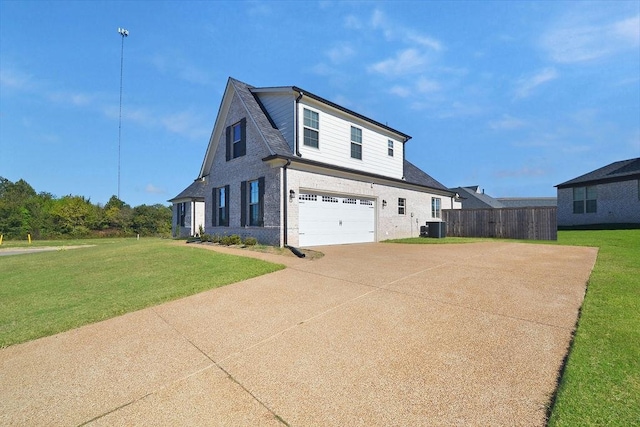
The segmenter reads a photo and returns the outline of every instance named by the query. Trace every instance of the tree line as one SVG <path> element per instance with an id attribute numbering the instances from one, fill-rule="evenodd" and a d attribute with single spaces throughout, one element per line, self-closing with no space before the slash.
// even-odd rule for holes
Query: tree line
<path id="1" fill-rule="evenodd" d="M 160 204 L 131 207 L 113 195 L 105 205 L 91 203 L 89 199 L 82 196 L 69 195 L 58 198 L 47 192 L 38 193 L 25 181 L 21 179 L 14 183 L 0 176 L 0 233 L 7 239 L 26 239 L 28 234 L 33 238 L 47 239 L 97 237 L 120 237 L 140 235 L 170 237 L 172 213 L 171 208 Z"/>

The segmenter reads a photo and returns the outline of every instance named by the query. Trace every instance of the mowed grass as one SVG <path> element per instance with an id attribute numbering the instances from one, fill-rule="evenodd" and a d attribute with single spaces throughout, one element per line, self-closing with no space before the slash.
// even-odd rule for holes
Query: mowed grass
<path id="1" fill-rule="evenodd" d="M 95 244 L 91 247 L 56 251 L 0 257 L 0 348 L 53 334 L 129 312 L 282 269 L 284 266 L 255 259 L 227 255 L 178 244 L 174 241 L 155 239 L 113 239 L 75 242 L 37 242 L 41 245 Z M 4 241 L 2 248 L 24 245 L 7 245 Z"/>
<path id="2" fill-rule="evenodd" d="M 640 230 L 588 230 L 582 231 L 559 231 L 558 244 L 600 247 L 597 262 L 590 277 L 572 349 L 558 390 L 557 397 L 549 422 L 551 427 L 568 426 L 640 426 Z"/>
<path id="3" fill-rule="evenodd" d="M 589 281 L 573 343 L 550 415 L 549 427 L 582 426 L 640 426 L 640 229 L 627 230 L 600 230 L 558 231 L 558 241 L 518 241 L 522 242 L 599 247 L 598 257 Z M 443 239 L 417 238 L 395 240 L 391 242 L 422 244 L 464 243 L 482 241 L 494 241 L 498 239 L 481 239 L 448 237 Z"/>

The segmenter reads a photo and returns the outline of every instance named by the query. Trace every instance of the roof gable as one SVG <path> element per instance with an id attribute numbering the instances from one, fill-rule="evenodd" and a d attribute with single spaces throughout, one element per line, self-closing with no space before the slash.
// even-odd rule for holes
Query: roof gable
<path id="1" fill-rule="evenodd" d="M 640 177 L 640 158 L 634 158 L 615 162 L 575 178 L 555 186 L 558 188 L 565 188 L 588 184 L 595 184 L 609 182 L 624 181 Z"/>
<path id="2" fill-rule="evenodd" d="M 251 122 L 256 128 L 268 150 L 271 155 L 285 155 L 292 154 L 290 148 L 279 130 L 275 128 L 272 121 L 258 100 L 256 96 L 251 92 L 252 86 L 237 80 L 230 77 L 227 84 L 209 142 L 202 166 L 200 171 L 199 178 L 206 176 L 211 168 L 215 154 L 221 138 L 225 130 L 224 124 L 230 108 L 234 95 L 237 95 L 247 113 L 247 121 Z"/>

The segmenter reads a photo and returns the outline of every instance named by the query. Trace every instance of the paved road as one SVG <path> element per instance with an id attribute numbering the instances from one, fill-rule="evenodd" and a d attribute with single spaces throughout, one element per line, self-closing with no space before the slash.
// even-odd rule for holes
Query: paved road
<path id="1" fill-rule="evenodd" d="M 287 263 L 284 270 L 53 336 L 0 350 L 0 425 L 72 425 L 371 426 L 469 425 L 542 426 L 545 422 L 545 410 L 572 333 L 597 252 L 594 248 L 493 242 L 449 245 L 410 245 L 376 244 L 323 247 L 324 257 L 315 261 L 262 254 L 253 256 Z M 199 245 L 189 250 L 207 250 Z"/>

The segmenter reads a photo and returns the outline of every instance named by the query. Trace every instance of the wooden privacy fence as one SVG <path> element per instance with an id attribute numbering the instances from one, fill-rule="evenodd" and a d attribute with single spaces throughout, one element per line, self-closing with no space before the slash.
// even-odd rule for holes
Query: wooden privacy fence
<path id="1" fill-rule="evenodd" d="M 525 208 L 470 209 L 443 210 L 443 219 L 446 223 L 446 236 L 463 237 L 484 237 L 541 240 L 557 240 L 557 207 L 527 207 Z"/>

